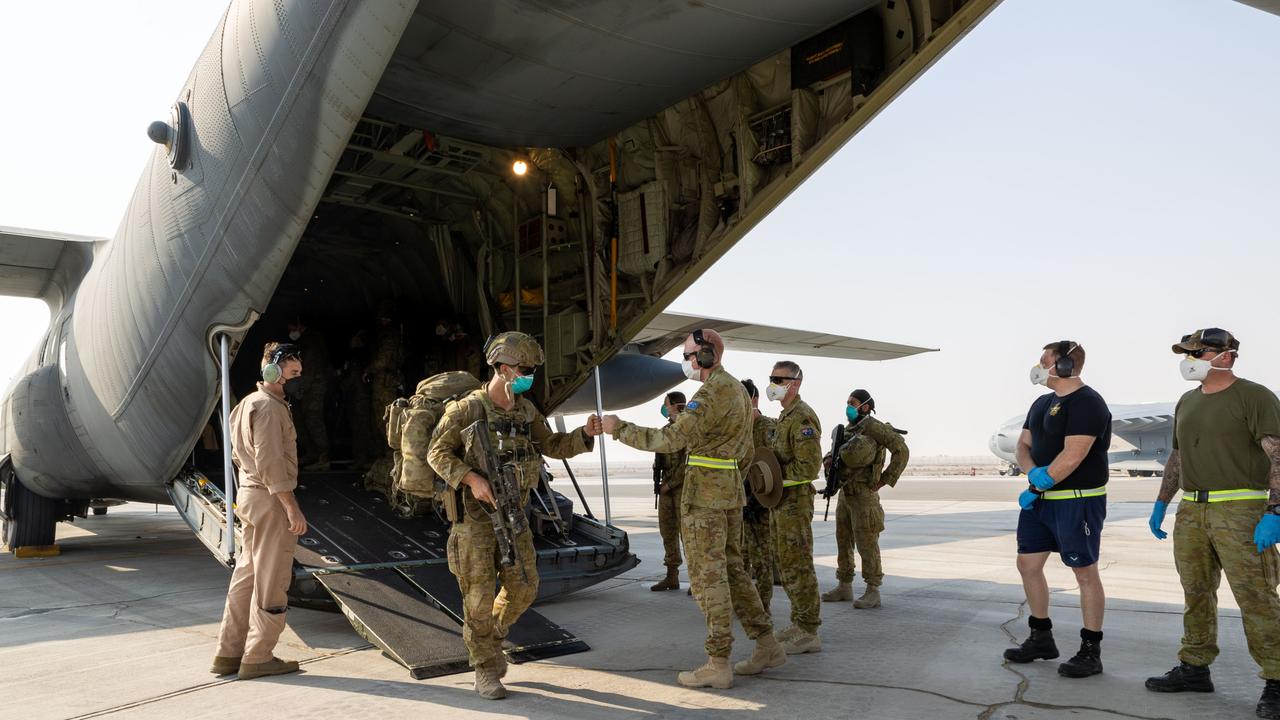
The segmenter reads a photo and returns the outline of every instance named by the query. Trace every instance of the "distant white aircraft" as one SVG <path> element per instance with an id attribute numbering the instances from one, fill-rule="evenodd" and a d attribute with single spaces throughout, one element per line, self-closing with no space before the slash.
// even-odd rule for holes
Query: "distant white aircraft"
<path id="1" fill-rule="evenodd" d="M 1113 443 L 1109 456 L 1111 468 L 1127 471 L 1130 476 L 1153 476 L 1161 474 L 1172 445 L 1173 422 L 1175 403 L 1119 404 L 1108 405 L 1112 418 Z M 989 439 L 989 450 L 1009 465 L 1001 474 L 1018 475 L 1022 472 L 1016 461 L 1016 447 L 1027 414 L 1023 413 L 1005 421 Z M 1117 448 L 1117 439 L 1129 448 Z"/>

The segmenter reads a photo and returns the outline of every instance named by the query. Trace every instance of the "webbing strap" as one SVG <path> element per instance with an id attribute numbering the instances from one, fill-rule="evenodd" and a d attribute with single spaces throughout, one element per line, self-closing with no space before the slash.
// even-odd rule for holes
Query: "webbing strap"
<path id="1" fill-rule="evenodd" d="M 1205 503 L 1211 503 L 1248 500 L 1267 500 L 1270 492 L 1266 490 L 1240 489 L 1232 489 L 1230 490 L 1183 490 L 1183 498 L 1192 502 Z"/>
<path id="2" fill-rule="evenodd" d="M 792 481 L 783 483 L 783 487 L 792 487 L 802 485 L 811 484 L 814 480 L 803 480 L 799 481 Z"/>
<path id="3" fill-rule="evenodd" d="M 1084 498 L 1102 496 L 1107 495 L 1107 488 L 1104 486 L 1099 488 L 1068 490 L 1049 490 L 1042 493 L 1041 498 L 1047 500 L 1060 500 Z"/>
<path id="4" fill-rule="evenodd" d="M 697 455 L 689 455 L 687 461 L 687 466 L 692 467 L 699 467 L 723 470 L 735 470 L 739 468 L 736 459 L 726 459 Z"/>

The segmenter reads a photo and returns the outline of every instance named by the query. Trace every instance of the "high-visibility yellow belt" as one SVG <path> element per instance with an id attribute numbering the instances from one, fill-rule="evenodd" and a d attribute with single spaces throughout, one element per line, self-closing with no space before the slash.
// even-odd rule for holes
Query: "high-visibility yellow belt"
<path id="1" fill-rule="evenodd" d="M 1267 500 L 1270 492 L 1266 490 L 1240 489 L 1230 490 L 1183 490 L 1183 500 L 1201 503 L 1211 503 L 1246 500 Z"/>
<path id="2" fill-rule="evenodd" d="M 739 468 L 736 459 L 725 459 L 706 456 L 694 455 L 689 455 L 687 461 L 687 466 L 692 467 L 699 467 L 723 470 L 735 470 Z"/>
<path id="3" fill-rule="evenodd" d="M 784 488 L 788 487 L 792 487 L 801 485 L 810 484 L 815 481 L 811 480 L 800 480 L 798 481 L 794 481 L 784 482 L 783 485 Z"/>
<path id="4" fill-rule="evenodd" d="M 1106 486 L 1089 489 L 1071 490 L 1051 490 L 1045 491 L 1041 494 L 1041 498 L 1047 500 L 1061 500 L 1105 496 L 1107 492 Z"/>

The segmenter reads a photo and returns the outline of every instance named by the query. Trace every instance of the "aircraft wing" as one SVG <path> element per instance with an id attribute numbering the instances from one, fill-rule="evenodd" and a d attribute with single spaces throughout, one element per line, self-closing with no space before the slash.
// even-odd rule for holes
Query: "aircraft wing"
<path id="1" fill-rule="evenodd" d="M 889 360 L 937 350 L 933 349 L 852 337 L 668 312 L 664 312 L 652 320 L 632 341 L 641 353 L 660 357 L 681 344 L 689 333 L 698 328 L 713 329 L 720 333 L 729 349 L 741 351 L 860 360 Z"/>
<path id="2" fill-rule="evenodd" d="M 1144 403 L 1128 405 L 1108 405 L 1112 415 L 1112 433 L 1130 442 L 1138 435 L 1150 433 L 1172 433 L 1174 403 Z"/>
<path id="3" fill-rule="evenodd" d="M 83 236 L 0 226 L 0 296 L 39 298 L 46 297 L 54 280 L 55 272 L 67 246 L 73 244 L 80 250 L 99 239 Z"/>

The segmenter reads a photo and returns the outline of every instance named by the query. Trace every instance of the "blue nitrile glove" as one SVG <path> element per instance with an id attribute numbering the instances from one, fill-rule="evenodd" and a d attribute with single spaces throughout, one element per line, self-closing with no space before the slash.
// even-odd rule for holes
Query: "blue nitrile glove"
<path id="1" fill-rule="evenodd" d="M 1034 467 L 1027 475 L 1029 482 L 1037 488 L 1043 491 L 1051 489 L 1056 482 L 1049 474 L 1046 466 Z"/>
<path id="2" fill-rule="evenodd" d="M 1261 553 L 1280 542 L 1280 516 L 1268 513 L 1262 517 L 1255 528 L 1254 539 L 1258 552 Z"/>
<path id="3" fill-rule="evenodd" d="M 1033 507 L 1035 503 L 1041 496 L 1033 490 L 1028 489 L 1021 492 L 1018 498 L 1018 503 L 1022 509 L 1029 510 Z"/>
<path id="4" fill-rule="evenodd" d="M 1168 534 L 1161 529 L 1162 523 L 1166 515 L 1168 507 L 1168 502 L 1158 500 L 1154 502 L 1153 509 L 1149 521 L 1149 527 L 1154 537 L 1159 540 L 1163 540 L 1167 538 Z"/>

